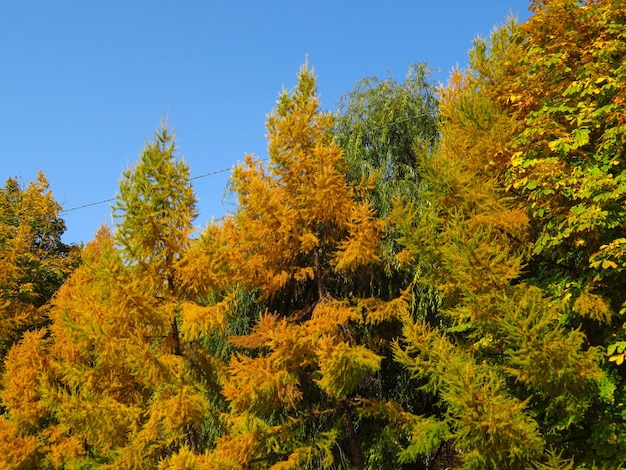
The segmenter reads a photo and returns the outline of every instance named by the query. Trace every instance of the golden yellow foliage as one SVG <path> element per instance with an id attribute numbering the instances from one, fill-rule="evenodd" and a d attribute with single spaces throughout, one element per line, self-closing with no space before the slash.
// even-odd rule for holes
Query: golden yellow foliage
<path id="1" fill-rule="evenodd" d="M 147 146 L 137 167 L 125 175 L 121 190 L 124 197 L 116 207 L 127 217 L 118 228 L 116 240 L 107 228 L 102 228 L 83 252 L 83 263 L 64 284 L 48 307 L 51 323 L 47 329 L 27 333 L 21 342 L 12 349 L 7 359 L 2 398 L 9 411 L 8 418 L 25 434 L 35 437 L 41 448 L 40 459 L 57 467 L 78 466 L 92 459 L 121 468 L 149 468 L 162 456 L 186 444 L 198 451 L 197 430 L 209 414 L 208 393 L 205 386 L 191 370 L 191 357 L 186 356 L 186 347 L 207 333 L 224 330 L 228 299 L 221 305 L 204 307 L 193 302 L 179 280 L 178 268 L 190 234 L 195 208 L 186 165 L 173 161 L 171 137 L 164 129 L 157 137 L 157 142 Z M 165 197 L 168 190 L 175 195 Z"/>
<path id="2" fill-rule="evenodd" d="M 359 300 L 358 307 L 363 309 L 364 313 L 365 323 L 374 325 L 395 320 L 405 320 L 409 314 L 411 301 L 413 297 L 409 287 L 403 291 L 399 297 L 386 301 L 376 298 L 368 298 Z"/>
<path id="3" fill-rule="evenodd" d="M 298 377 L 295 373 L 295 367 L 288 367 L 275 357 L 268 358 L 262 357 L 253 359 L 245 356 L 240 356 L 230 360 L 228 381 L 224 384 L 223 394 L 230 402 L 232 408 L 236 411 L 257 410 L 255 409 L 274 407 L 278 408 L 295 409 L 302 398 L 302 394 L 300 390 Z"/>
<path id="4" fill-rule="evenodd" d="M 223 333 L 226 326 L 226 321 L 229 310 L 229 305 L 233 300 L 227 297 L 214 305 L 202 306 L 194 302 L 185 301 L 179 306 L 182 320 L 181 333 L 186 341 L 193 341 L 201 336 L 211 332 L 216 332 Z"/>
<path id="5" fill-rule="evenodd" d="M 48 414 L 40 400 L 40 381 L 45 380 L 45 374 L 49 367 L 49 360 L 46 354 L 46 341 L 43 337 L 48 333 L 44 328 L 31 332 L 26 332 L 21 341 L 10 350 L 5 363 L 5 369 L 3 377 L 3 388 L 1 393 L 3 404 L 10 409 L 12 419 L 23 432 L 38 428 L 41 419 Z"/>
<path id="6" fill-rule="evenodd" d="M 30 467 L 29 460 L 34 453 L 38 451 L 38 443 L 36 437 L 32 435 L 23 435 L 18 431 L 18 427 L 15 423 L 0 416 L 0 468 L 4 469 L 25 468 Z"/>
<path id="7" fill-rule="evenodd" d="M 378 254 L 377 243 L 379 242 L 384 226 L 384 220 L 375 217 L 374 212 L 368 204 L 360 204 L 352 207 L 352 213 L 346 224 L 348 236 L 338 244 L 338 248 L 334 255 L 333 264 L 336 271 L 342 273 L 350 272 L 381 260 Z"/>
<path id="8" fill-rule="evenodd" d="M 217 469 L 230 470 L 241 469 L 242 467 L 231 462 L 227 462 L 218 458 L 192 452 L 188 446 L 183 446 L 177 452 L 160 462 L 158 466 L 159 470 L 212 470 Z"/>
<path id="9" fill-rule="evenodd" d="M 67 461 L 86 455 L 85 450 L 81 441 L 77 436 L 68 436 L 64 425 L 53 425 L 43 431 L 43 437 L 47 443 L 43 450 L 45 451 L 46 459 L 55 467 L 60 468 L 64 466 Z"/>
<path id="10" fill-rule="evenodd" d="M 613 311 L 608 301 L 604 297 L 592 293 L 585 289 L 576 299 L 572 307 L 573 311 L 597 321 L 606 323 L 610 323 L 613 315 Z"/>
<path id="11" fill-rule="evenodd" d="M 65 230 L 65 224 L 59 216 L 61 207 L 54 199 L 45 176 L 40 172 L 36 180 L 23 187 L 17 179 L 9 178 L 5 187 L 0 187 L 0 356 L 4 356 L 9 347 L 19 338 L 19 334 L 26 329 L 35 329 L 44 325 L 46 320 L 46 304 L 72 270 L 76 260 L 74 254 L 79 251 L 77 247 L 71 247 L 61 243 L 61 236 Z"/>
<path id="12" fill-rule="evenodd" d="M 359 184 L 348 183 L 345 173 L 343 152 L 332 138 L 332 114 L 321 112 L 313 73 L 305 66 L 301 69 L 295 90 L 282 93 L 267 122 L 270 160 L 268 165 L 250 155 L 233 172 L 231 189 L 237 195 L 239 207 L 221 223 L 208 226 L 198 242 L 193 244 L 183 262 L 183 277 L 197 275 L 222 296 L 232 287 L 259 293 L 258 302 L 273 306 L 259 317 L 248 334 L 230 337 L 230 342 L 239 349 L 231 358 L 223 378 L 223 393 L 231 408 L 229 432 L 217 441 L 217 448 L 209 456 L 212 461 L 231 466 L 244 465 L 257 456 L 275 462 L 275 468 L 296 468 L 319 458 L 331 465 L 333 452 L 329 450 L 340 437 L 335 431 L 304 439 L 316 442 L 279 442 L 279 435 L 289 440 L 297 428 L 328 414 L 339 420 L 358 454 L 358 444 L 350 411 L 352 404 L 346 397 L 354 394 L 365 378 L 378 372 L 383 357 L 369 349 L 357 328 L 394 321 L 406 313 L 409 294 L 396 302 L 369 302 L 366 321 L 361 300 L 345 292 L 350 285 L 380 263 L 380 242 L 385 232 L 385 222 L 377 217 L 367 200 L 374 178 L 365 179 Z M 218 300 L 202 314 L 212 316 L 213 309 L 230 308 L 224 315 L 233 315 L 236 306 Z M 204 290 L 193 280 L 182 280 L 198 290 Z M 212 327 L 205 323 L 198 331 Z M 259 419 L 267 428 L 261 429 Z"/>
<path id="13" fill-rule="evenodd" d="M 302 69 L 296 91 L 282 95 L 277 108 L 268 118 L 270 164 L 266 167 L 251 155 L 233 172 L 231 188 L 238 197 L 239 209 L 222 224 L 221 230 L 210 226 L 200 245 L 191 249 L 197 259 L 188 258 L 185 262 L 187 273 L 206 272 L 212 285 L 220 285 L 226 281 L 260 289 L 266 297 L 271 297 L 292 282 L 305 283 L 313 278 L 320 288 L 331 273 L 348 273 L 379 260 L 378 246 L 384 223 L 375 217 L 373 211 L 367 202 L 358 200 L 356 188 L 348 184 L 342 172 L 343 154 L 331 135 L 333 120 L 331 114 L 320 112 L 313 76 L 309 70 Z M 333 262 L 319 260 L 321 249 Z M 219 269 L 224 277 L 219 279 Z"/>
<path id="14" fill-rule="evenodd" d="M 374 374 L 379 370 L 382 358 L 364 346 L 353 346 L 345 342 L 339 341 L 331 337 L 324 337 L 319 340 L 317 353 L 321 378 L 316 380 L 322 390 L 332 397 L 339 399 L 354 392 L 362 378 L 367 374 Z"/>

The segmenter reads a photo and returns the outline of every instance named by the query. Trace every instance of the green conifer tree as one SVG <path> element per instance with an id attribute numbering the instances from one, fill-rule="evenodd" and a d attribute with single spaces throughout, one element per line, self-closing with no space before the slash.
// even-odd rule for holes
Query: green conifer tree
<path id="1" fill-rule="evenodd" d="M 599 348 L 590 347 L 583 332 L 566 321 L 572 309 L 563 298 L 551 296 L 527 279 L 525 268 L 532 258 L 532 227 L 523 201 L 506 192 L 506 174 L 513 150 L 511 144 L 521 125 L 505 100 L 500 99 L 525 51 L 518 26 L 511 22 L 493 33 L 490 42 L 478 40 L 470 55 L 470 70 L 466 73 L 455 72 L 442 95 L 442 140 L 440 150 L 423 164 L 431 189 L 431 211 L 425 211 L 417 227 L 406 226 L 405 244 L 410 252 L 423 264 L 423 271 L 443 293 L 442 320 L 437 326 L 418 319 L 406 321 L 403 340 L 397 344 L 396 356 L 422 383 L 422 389 L 436 397 L 436 407 L 410 418 L 408 427 L 414 438 L 402 456 L 407 462 L 428 456 L 452 460 L 447 464 L 462 468 L 530 468 L 553 460 L 555 452 L 570 460 L 578 451 L 576 440 L 590 419 L 599 386 L 604 379 Z M 400 219 L 408 210 L 398 208 Z"/>

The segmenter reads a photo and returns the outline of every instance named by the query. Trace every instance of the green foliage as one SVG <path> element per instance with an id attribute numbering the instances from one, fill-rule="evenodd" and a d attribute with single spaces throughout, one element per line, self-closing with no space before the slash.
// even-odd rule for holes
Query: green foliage
<path id="1" fill-rule="evenodd" d="M 528 122 L 516 112 L 517 95 L 511 96 L 512 83 L 519 79 L 520 87 L 527 82 L 524 73 L 529 30 L 510 22 L 494 32 L 489 42 L 479 39 L 470 55 L 471 69 L 466 73 L 454 73 L 447 88 L 441 93 L 442 138 L 439 150 L 421 164 L 430 189 L 428 211 L 414 206 L 396 207 L 394 214 L 398 221 L 418 214 L 417 224 L 399 224 L 400 242 L 411 257 L 419 262 L 424 278 L 442 290 L 442 321 L 432 326 L 420 320 L 405 324 L 403 340 L 396 344 L 395 357 L 423 382 L 422 390 L 433 396 L 436 407 L 417 416 L 417 422 L 440 423 L 434 429 L 448 429 L 447 447 L 462 468 L 527 468 L 535 466 L 594 462 L 592 453 L 583 452 L 576 442 L 580 439 L 596 440 L 596 412 L 603 407 L 597 394 L 601 388 L 605 403 L 613 389 L 602 368 L 602 348 L 590 346 L 586 332 L 580 329 L 582 318 L 611 323 L 611 302 L 594 290 L 582 286 L 559 289 L 527 267 L 539 265 L 546 254 L 533 247 L 537 225 L 536 212 L 526 213 L 525 202 L 509 179 L 520 155 L 531 155 L 514 147 Z M 433 452 L 427 433 L 414 437 L 407 448 Z M 547 203 L 560 202 L 556 190 L 544 196 Z M 579 145 L 587 146 L 585 131 L 574 136 Z M 532 98 L 542 99 L 546 94 L 533 89 Z M 404 458 L 418 459 L 418 452 L 405 452 Z M 547 80 L 534 82 L 537 87 L 553 83 Z M 536 18 L 537 24 L 552 24 L 543 18 Z M 558 9 L 561 2 L 551 2 L 549 8 Z M 553 447 L 560 452 L 558 460 L 551 451 Z M 547 268 L 544 275 L 558 279 Z M 558 189 L 568 188 L 563 181 Z"/>
<path id="2" fill-rule="evenodd" d="M 524 127 L 514 141 L 515 149 L 509 172 L 509 184 L 526 198 L 537 229 L 535 252 L 577 273 L 588 282 L 616 286 L 624 282 L 625 263 L 623 243 L 623 226 L 626 221 L 626 210 L 623 204 L 626 188 L 624 141 L 626 126 L 623 117 L 626 113 L 625 94 L 626 75 L 621 58 L 626 50 L 626 10 L 622 1 L 581 2 L 560 0 L 536 5 L 537 14 L 522 26 L 525 54 L 520 63 L 520 72 L 510 80 L 509 91 L 513 110 Z M 621 289 L 603 289 L 618 310 L 626 300 Z"/>
<path id="3" fill-rule="evenodd" d="M 356 182 L 376 175 L 374 191 L 369 195 L 375 208 L 383 215 L 390 213 L 393 197 L 399 194 L 406 199 L 413 199 L 421 193 L 421 179 L 419 175 L 419 162 L 422 157 L 429 154 L 435 148 L 438 138 L 438 104 L 436 86 L 429 80 L 429 71 L 425 63 L 410 67 L 404 82 L 399 83 L 391 76 L 383 80 L 373 77 L 368 77 L 357 82 L 354 89 L 341 98 L 335 128 L 335 133 L 338 143 L 342 147 L 347 164 L 347 177 Z"/>
<path id="4" fill-rule="evenodd" d="M 510 146 L 512 153 L 506 179 L 508 187 L 519 200 L 526 202 L 532 219 L 533 257 L 528 274 L 529 279 L 572 309 L 561 321 L 585 334 L 585 341 L 606 350 L 603 366 L 606 376 L 599 381 L 597 395 L 590 404 L 596 410 L 586 418 L 578 439 L 587 439 L 588 445 L 603 455 L 594 464 L 610 467 L 623 461 L 624 447 L 622 414 L 615 404 L 622 403 L 620 390 L 624 373 L 614 367 L 624 367 L 624 332 L 622 315 L 626 310 L 623 230 L 626 217 L 624 202 L 625 175 L 624 140 L 626 135 L 624 90 L 626 76 L 622 58 L 626 49 L 626 8 L 622 1 L 584 2 L 557 0 L 548 2 L 533 2 L 534 17 L 520 27 L 520 43 L 523 53 L 517 63 L 517 72 L 508 79 L 506 90 L 499 97 L 500 103 L 506 103 L 521 125 Z M 592 454 L 568 448 L 578 463 L 593 464 Z"/>
<path id="5" fill-rule="evenodd" d="M 421 452 L 430 453 L 445 440 L 453 439 L 464 468 L 498 468 L 506 463 L 523 467 L 524 462 L 537 456 L 541 450 L 542 442 L 536 421 L 529 416 L 526 403 L 510 395 L 504 377 L 497 368 L 491 368 L 488 362 L 477 363 L 466 349 L 453 343 L 439 332 L 419 321 L 412 324 L 408 322 L 404 330 L 404 344 L 398 343 L 395 348 L 395 358 L 407 367 L 415 377 L 426 379 L 424 389 L 439 397 L 441 407 L 445 407 L 446 411 L 443 415 L 427 417 L 416 417 L 412 419 L 423 432 L 413 434 L 411 443 L 402 454 L 403 459 L 416 458 Z"/>
<path id="6" fill-rule="evenodd" d="M 120 183 L 120 190 L 114 209 L 114 217 L 120 220 L 116 233 L 116 240 L 127 260 L 136 265 L 138 270 L 145 273 L 155 284 L 154 289 L 164 282 L 173 283 L 173 272 L 193 230 L 192 223 L 196 216 L 196 200 L 189 179 L 189 169 L 185 161 L 176 161 L 173 135 L 169 133 L 167 127 L 163 126 L 155 134 L 155 139 L 145 147 L 135 168 L 125 172 Z"/>

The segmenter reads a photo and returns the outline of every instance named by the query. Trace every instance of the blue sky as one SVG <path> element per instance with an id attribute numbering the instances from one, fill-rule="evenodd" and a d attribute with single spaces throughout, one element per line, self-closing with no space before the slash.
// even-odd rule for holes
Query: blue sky
<path id="1" fill-rule="evenodd" d="M 411 63 L 425 62 L 437 71 L 432 78 L 444 83 L 455 64 L 463 68 L 474 37 L 485 36 L 512 13 L 521 21 L 527 19 L 529 0 L 443 0 L 439 1 L 393 0 L 386 2 L 364 0 L 278 1 L 153 0 L 67 1 L 4 1 L 0 7 L 0 50 L 4 65 L 0 80 L 1 178 L 20 177 L 26 185 L 42 169 L 57 200 L 65 210 L 114 197 L 123 171 L 133 165 L 162 118 L 167 116 L 176 136 L 180 156 L 187 161 L 194 176 L 233 167 L 248 153 L 266 157 L 265 120 L 283 87 L 293 88 L 297 72 L 307 56 L 317 75 L 322 104 L 326 110 L 335 110 L 339 97 L 351 89 L 356 80 L 368 76 L 385 77 L 388 72 L 401 81 Z M 223 197 L 229 171 L 193 180 L 199 203 L 199 227 L 234 207 Z M 64 242 L 88 242 L 102 223 L 110 223 L 110 202 L 63 213 L 67 227 Z"/>

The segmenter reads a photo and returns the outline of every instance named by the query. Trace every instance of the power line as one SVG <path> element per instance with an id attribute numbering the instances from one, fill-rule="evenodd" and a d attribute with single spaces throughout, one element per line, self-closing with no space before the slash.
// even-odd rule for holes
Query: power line
<path id="1" fill-rule="evenodd" d="M 64 209 L 59 213 L 61 214 L 85 208 L 89 207 L 103 204 L 117 200 L 115 198 L 110 198 L 102 200 L 66 209 Z M 209 172 L 192 177 L 189 178 L 190 181 L 195 180 L 214 175 L 230 171 L 232 171 L 232 167 L 226 168 Z M 265 161 L 269 159 L 269 157 L 264 158 L 258 161 Z"/>
<path id="2" fill-rule="evenodd" d="M 194 180 L 222 173 L 227 171 L 231 171 L 233 169 L 231 168 L 225 168 L 223 169 L 214 171 L 206 173 L 196 176 L 190 178 L 190 180 Z"/>
<path id="3" fill-rule="evenodd" d="M 385 125 L 366 129 L 364 130 L 371 131 L 376 130 L 386 126 L 399 124 L 408 121 L 428 116 L 433 117 L 437 117 L 430 113 L 423 113 L 398 120 Z M 85 204 L 60 211 L 61 214 L 85 208 L 103 204 L 114 201 L 117 198 L 110 198 L 99 201 Z M 190 178 L 190 181 L 230 171 L 234 168 L 225 168 L 198 175 Z M 261 162 L 269 160 L 270 156 L 260 160 Z"/>
<path id="4" fill-rule="evenodd" d="M 114 201 L 117 198 L 110 198 L 103 200 L 99 201 L 85 204 L 80 206 L 73 207 L 68 209 L 64 209 L 59 213 L 61 214 L 81 209 L 92 206 L 103 204 L 105 203 Z"/>

